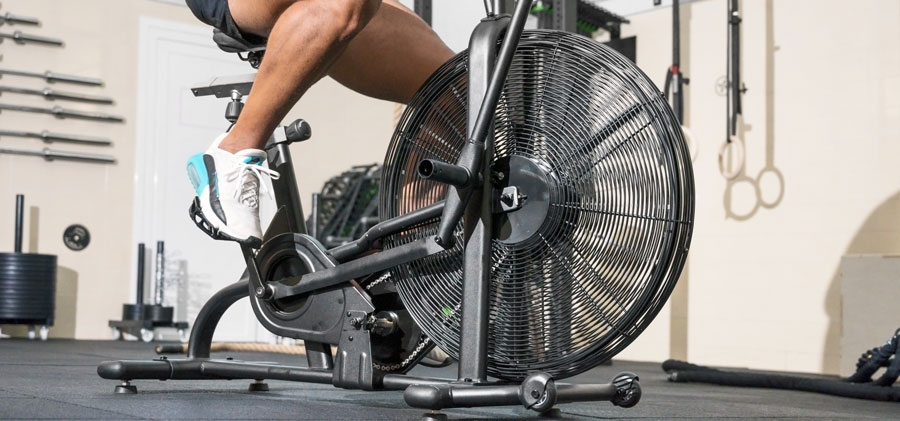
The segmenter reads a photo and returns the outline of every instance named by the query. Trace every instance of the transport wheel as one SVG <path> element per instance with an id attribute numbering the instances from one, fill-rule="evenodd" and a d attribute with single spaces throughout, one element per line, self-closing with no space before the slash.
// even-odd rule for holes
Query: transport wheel
<path id="1" fill-rule="evenodd" d="M 142 328 L 140 331 L 140 337 L 143 342 L 148 343 L 154 340 L 154 331 L 150 329 L 146 329 Z"/>

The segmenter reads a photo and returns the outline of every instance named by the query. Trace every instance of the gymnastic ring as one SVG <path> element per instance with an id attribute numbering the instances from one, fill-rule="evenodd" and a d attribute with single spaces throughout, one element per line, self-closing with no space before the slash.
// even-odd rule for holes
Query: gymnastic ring
<path id="1" fill-rule="evenodd" d="M 742 140 L 736 136 L 731 136 L 727 142 L 723 143 L 719 151 L 718 161 L 720 172 L 726 179 L 731 180 L 741 174 L 744 168 L 745 154 L 744 145 Z M 734 160 L 739 164 L 730 170 L 725 168 L 725 155 L 731 148 L 735 148 L 736 156 L 738 158 Z"/>
<path id="2" fill-rule="evenodd" d="M 758 200 L 761 206 L 768 209 L 771 209 L 777 206 L 783 199 L 785 192 L 785 184 L 784 177 L 781 171 L 774 167 L 767 166 L 760 171 L 755 180 L 759 190 Z M 774 174 L 778 181 L 779 193 L 776 199 L 771 202 L 766 202 L 762 194 L 762 186 L 761 181 L 763 176 L 768 173 Z"/>
<path id="3" fill-rule="evenodd" d="M 699 150 L 698 145 L 694 139 L 692 132 L 685 126 L 681 126 L 682 131 L 685 142 L 687 146 L 690 157 L 692 162 L 695 162 L 697 158 Z"/>
<path id="4" fill-rule="evenodd" d="M 761 205 L 761 193 L 755 179 L 753 179 L 745 175 L 736 177 L 728 180 L 723 198 L 724 205 L 726 210 L 727 216 L 739 221 L 749 220 L 758 211 Z M 737 214 L 733 208 L 733 197 L 734 187 L 742 183 L 749 184 L 753 191 L 754 200 L 752 208 L 748 211 L 742 214 Z"/>

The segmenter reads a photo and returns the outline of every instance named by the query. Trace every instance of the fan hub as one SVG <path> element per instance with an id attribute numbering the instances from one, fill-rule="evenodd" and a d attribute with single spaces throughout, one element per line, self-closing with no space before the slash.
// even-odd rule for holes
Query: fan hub
<path id="1" fill-rule="evenodd" d="M 496 240 L 505 244 L 515 244 L 528 240 L 544 226 L 550 205 L 550 196 L 552 179 L 546 170 L 534 160 L 520 156 L 511 156 L 499 159 L 492 166 L 492 173 L 494 177 L 495 190 L 499 192 L 509 187 L 516 187 L 522 204 L 520 208 L 512 211 L 498 214 L 495 221 Z"/>

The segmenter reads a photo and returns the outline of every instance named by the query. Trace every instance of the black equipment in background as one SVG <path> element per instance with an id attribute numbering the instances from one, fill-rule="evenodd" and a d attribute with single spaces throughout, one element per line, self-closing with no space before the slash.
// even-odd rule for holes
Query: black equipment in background
<path id="1" fill-rule="evenodd" d="M 740 70 L 740 26 L 742 22 L 739 10 L 738 0 L 730 0 L 729 7 L 729 35 L 728 42 L 729 48 L 728 71 L 729 76 L 728 83 L 729 90 L 728 111 L 729 118 L 728 131 L 728 136 L 735 136 L 737 132 L 738 115 L 742 115 L 742 95 L 748 90 L 741 81 Z"/>
<path id="2" fill-rule="evenodd" d="M 57 256 L 22 252 L 24 206 L 24 195 L 16 195 L 14 253 L 0 253 L 0 324 L 20 324 L 29 325 L 28 336 L 30 340 L 36 337 L 36 326 L 40 326 L 39 333 L 41 340 L 47 340 L 49 329 L 54 323 L 57 270 Z"/>
<path id="3" fill-rule="evenodd" d="M 621 38 L 621 25 L 631 23 L 627 19 L 586 0 L 539 0 L 532 6 L 531 13 L 538 17 L 538 29 L 552 29 L 575 33 L 591 38 L 596 31 L 604 30 L 610 33 L 610 40 L 604 43 L 634 62 L 636 61 L 636 37 Z"/>
<path id="4" fill-rule="evenodd" d="M 307 222 L 308 232 L 325 246 L 329 248 L 342 245 L 358 238 L 370 228 L 379 222 L 378 211 L 381 166 L 376 164 L 355 167 L 330 179 L 325 183 L 321 192 L 313 194 L 311 215 Z"/>
<path id="5" fill-rule="evenodd" d="M 860 357 L 857 363 L 857 371 L 847 379 L 848 382 L 857 383 L 867 383 L 871 382 L 877 386 L 892 386 L 900 376 L 900 328 L 898 328 L 890 339 L 883 346 L 873 348 L 863 353 Z M 881 367 L 887 367 L 883 375 L 873 381 L 872 377 Z"/>
<path id="6" fill-rule="evenodd" d="M 84 249 L 89 245 L 91 237 L 90 238 L 90 233 L 84 225 L 74 224 L 66 228 L 63 234 L 63 241 L 66 247 L 74 251 L 80 251 Z"/>
<path id="7" fill-rule="evenodd" d="M 662 365 L 662 369 L 668 373 L 668 379 L 673 382 L 684 383 L 702 383 L 731 386 L 804 391 L 860 399 L 900 402 L 900 388 L 892 387 L 880 387 L 869 384 L 852 383 L 838 379 L 831 379 L 766 373 L 725 371 L 674 360 L 667 360 Z"/>
<path id="8" fill-rule="evenodd" d="M 144 303 L 146 249 L 144 243 L 138 243 L 136 300 L 134 304 L 122 304 L 122 320 L 110 320 L 107 325 L 112 329 L 113 339 L 118 340 L 124 339 L 123 333 L 139 338 L 144 342 L 151 342 L 155 337 L 157 328 L 172 328 L 177 330 L 180 338 L 183 342 L 187 341 L 188 322 L 173 322 L 174 311 L 172 307 L 162 306 L 163 275 L 159 272 L 164 270 L 164 246 L 161 240 L 157 244 L 157 258 L 155 296 L 154 303 L 149 305 Z"/>
<path id="9" fill-rule="evenodd" d="M 740 26 L 742 21 L 738 0 L 729 0 L 728 15 L 727 65 L 726 86 L 727 97 L 726 108 L 727 119 L 726 124 L 726 139 L 719 152 L 719 165 L 720 171 L 725 178 L 730 180 L 735 178 L 743 172 L 745 162 L 745 146 L 743 140 L 737 136 L 738 118 L 742 113 L 742 95 L 748 90 L 741 81 L 740 72 Z"/>
<path id="10" fill-rule="evenodd" d="M 681 123 L 683 132 L 691 154 L 692 160 L 696 159 L 698 149 L 691 132 L 684 125 L 684 87 L 689 83 L 689 79 L 685 77 L 681 71 L 681 62 L 680 58 L 681 50 L 680 0 L 673 0 L 672 8 L 673 22 L 672 31 L 673 29 L 673 57 L 671 66 L 667 69 L 663 91 L 672 108 L 678 122 Z M 657 5 L 661 4 L 661 0 L 655 0 L 653 4 Z"/>
<path id="11" fill-rule="evenodd" d="M 689 80 L 683 76 L 680 67 L 680 0 L 673 0 L 672 10 L 673 12 L 673 56 L 672 63 L 666 74 L 664 90 L 667 100 L 671 100 L 672 109 L 678 121 L 683 124 L 684 114 L 684 106 L 683 89 L 684 85 L 688 84 Z M 654 3 L 659 4 L 661 0 L 658 0 Z"/>

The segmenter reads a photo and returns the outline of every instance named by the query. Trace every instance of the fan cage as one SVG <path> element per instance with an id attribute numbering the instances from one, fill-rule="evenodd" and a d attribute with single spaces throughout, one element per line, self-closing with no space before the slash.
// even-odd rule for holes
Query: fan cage
<path id="1" fill-rule="evenodd" d="M 674 287 L 687 255 L 693 220 L 693 177 L 688 152 L 678 123 L 660 91 L 633 63 L 598 42 L 566 32 L 538 30 L 523 33 L 495 114 L 493 164 L 500 169 L 514 157 L 532 162 L 547 177 L 548 214 L 533 235 L 518 242 L 503 242 L 495 237 L 491 246 L 491 276 L 489 312 L 488 374 L 501 379 L 521 380 L 530 372 L 540 371 L 561 378 L 581 373 L 611 358 L 634 340 L 656 316 Z M 468 55 L 464 50 L 435 72 L 411 101 L 400 120 L 386 156 L 381 189 L 380 212 L 383 221 L 442 200 L 447 186 L 417 177 L 415 167 L 423 158 L 455 163 L 466 140 Z M 446 352 L 458 360 L 462 290 L 462 222 L 455 230 L 454 248 L 393 269 L 391 273 L 403 301 L 419 325 Z M 385 249 L 437 234 L 437 219 L 384 239 Z M 494 218 L 498 238 L 510 227 L 505 215 Z"/>

